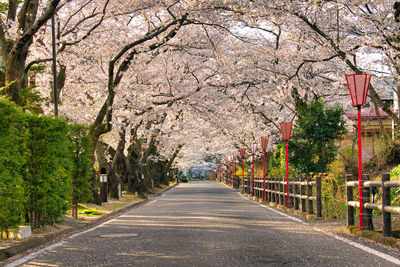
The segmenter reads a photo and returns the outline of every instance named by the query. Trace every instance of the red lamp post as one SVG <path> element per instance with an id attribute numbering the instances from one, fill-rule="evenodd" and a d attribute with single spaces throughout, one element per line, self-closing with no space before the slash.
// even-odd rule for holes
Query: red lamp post
<path id="1" fill-rule="evenodd" d="M 229 184 L 229 173 L 230 169 L 229 168 L 229 158 L 227 157 L 226 156 L 225 161 L 227 168 L 227 176 L 226 183 Z"/>
<path id="2" fill-rule="evenodd" d="M 267 136 L 261 136 L 259 142 L 260 140 L 260 145 L 263 152 L 263 200 L 265 200 L 265 188 L 266 190 L 265 181 L 266 172 L 265 167 L 265 156 L 268 145 L 269 137 Z"/>
<path id="3" fill-rule="evenodd" d="M 362 187 L 362 157 L 361 134 L 361 107 L 365 105 L 369 87 L 371 75 L 367 74 L 350 74 L 346 75 L 346 79 L 352 102 L 352 106 L 357 107 L 358 113 L 358 158 L 359 172 L 358 170 L 359 178 L 359 200 L 360 222 L 360 230 L 363 231 L 363 210 Z"/>
<path id="4" fill-rule="evenodd" d="M 234 162 L 234 166 L 233 179 L 234 179 L 233 182 L 233 186 L 235 187 L 237 186 L 236 175 L 236 165 L 237 153 L 233 153 L 232 157 Z"/>
<path id="5" fill-rule="evenodd" d="M 218 172 L 218 179 L 220 183 L 221 181 L 221 175 L 222 163 L 221 161 L 217 168 Z"/>
<path id="6" fill-rule="evenodd" d="M 228 156 L 229 164 L 229 171 L 230 169 L 229 174 L 229 185 L 232 185 L 232 171 L 233 173 L 232 169 L 233 165 L 232 167 L 232 156 Z"/>
<path id="7" fill-rule="evenodd" d="M 245 148 L 241 148 L 239 149 L 240 153 L 240 156 L 242 160 L 242 192 L 244 192 L 244 159 L 246 151 L 246 149 Z"/>
<path id="8" fill-rule="evenodd" d="M 257 148 L 257 144 L 250 144 L 250 148 L 252 156 L 252 161 L 251 178 L 252 187 L 251 191 L 253 197 L 254 195 L 254 155 L 256 152 Z"/>
<path id="9" fill-rule="evenodd" d="M 282 122 L 284 123 L 280 123 L 281 130 L 283 139 L 284 140 L 286 141 L 286 189 L 287 196 L 286 200 L 287 208 L 289 208 L 289 177 L 288 158 L 288 143 L 287 141 L 290 140 L 292 128 L 292 122 Z"/>

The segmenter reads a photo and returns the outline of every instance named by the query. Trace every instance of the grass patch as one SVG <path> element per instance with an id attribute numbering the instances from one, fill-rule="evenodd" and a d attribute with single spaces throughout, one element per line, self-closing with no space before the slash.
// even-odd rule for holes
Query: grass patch
<path id="1" fill-rule="evenodd" d="M 84 210 L 80 210 L 79 209 L 78 214 L 80 214 L 92 216 L 99 216 L 107 212 L 99 210 L 93 209 L 85 209 Z"/>
<path id="2" fill-rule="evenodd" d="M 135 201 L 139 201 L 143 199 L 142 198 L 138 196 L 132 195 L 125 195 L 120 199 L 122 200 L 126 199 L 131 201 L 131 200 Z"/>

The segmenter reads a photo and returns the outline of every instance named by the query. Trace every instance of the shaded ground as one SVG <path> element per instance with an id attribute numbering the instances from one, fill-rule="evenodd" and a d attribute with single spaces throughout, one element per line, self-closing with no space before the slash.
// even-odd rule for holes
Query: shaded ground
<path id="1" fill-rule="evenodd" d="M 146 200 L 131 194 L 123 192 L 123 196 L 120 200 L 110 199 L 108 203 L 103 203 L 101 206 L 89 203 L 80 206 L 80 213 L 77 219 L 72 218 L 70 209 L 64 217 L 64 222 L 46 226 L 35 229 L 32 232 L 32 237 L 22 240 L 4 240 L 0 239 L 0 266 L 9 261 L 6 259 L 18 254 L 26 252 L 50 242 L 64 238 L 76 232 L 82 231 L 95 225 L 99 224 L 119 215 L 128 210 L 146 203 Z M 148 195 L 152 195 L 157 194 L 169 188 L 170 187 L 162 185 L 149 192 Z M 103 214 L 95 216 L 81 213 L 86 210 L 94 210 L 99 211 Z"/>

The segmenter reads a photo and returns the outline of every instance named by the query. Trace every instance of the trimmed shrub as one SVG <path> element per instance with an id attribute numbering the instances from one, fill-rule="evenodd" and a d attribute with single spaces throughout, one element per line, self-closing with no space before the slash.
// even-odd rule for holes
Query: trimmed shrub
<path id="1" fill-rule="evenodd" d="M 27 135 L 24 127 L 25 121 L 25 115 L 21 109 L 16 107 L 16 105 L 4 99 L 0 99 L 0 204 L 0 232 L 8 232 L 9 229 L 15 228 L 22 223 L 24 206 L 24 189 L 22 185 L 23 181 L 21 173 L 22 168 L 26 161 L 25 153 L 22 152 L 25 150 L 25 142 Z"/>
<path id="2" fill-rule="evenodd" d="M 91 197 L 90 184 L 91 163 L 90 158 L 92 152 L 86 127 L 79 125 L 70 125 L 63 119 L 27 114 L 13 103 L 5 99 L 0 99 L 0 231 L 7 231 L 25 222 L 30 223 L 33 228 L 62 220 L 62 216 L 66 211 L 71 199 L 76 203 L 80 201 L 86 201 Z"/>
<path id="3" fill-rule="evenodd" d="M 68 125 L 64 120 L 56 118 L 40 117 L 33 115 L 28 118 L 29 139 L 27 141 L 27 152 L 28 162 L 24 167 L 25 171 L 24 175 L 25 185 L 26 206 L 25 207 L 28 221 L 33 228 L 46 224 L 51 224 L 60 220 L 67 209 L 69 197 L 68 193 L 71 186 L 71 172 L 72 164 L 70 148 L 70 143 L 68 137 Z"/>
<path id="4" fill-rule="evenodd" d="M 88 135 L 88 130 L 85 126 L 81 125 L 70 125 L 69 129 L 70 147 L 71 156 L 72 160 L 72 164 L 71 183 L 72 185 L 70 194 L 73 207 L 76 209 L 79 202 L 85 202 L 91 199 L 92 195 L 91 190 L 91 186 L 90 182 L 91 176 L 91 170 L 92 162 L 90 158 L 93 152 L 91 148 L 91 140 Z"/>

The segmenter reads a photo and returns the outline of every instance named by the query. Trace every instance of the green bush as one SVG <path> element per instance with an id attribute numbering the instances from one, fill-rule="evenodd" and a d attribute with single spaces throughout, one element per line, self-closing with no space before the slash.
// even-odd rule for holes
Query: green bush
<path id="1" fill-rule="evenodd" d="M 34 228 L 46 224 L 51 224 L 57 221 L 67 209 L 69 200 L 68 192 L 71 187 L 71 172 L 72 164 L 70 148 L 70 143 L 68 137 L 68 125 L 63 119 L 44 117 L 33 115 L 28 117 L 28 121 L 29 138 L 27 141 L 27 163 L 24 167 L 25 170 L 24 177 L 25 182 L 26 210 L 28 221 Z"/>
<path id="2" fill-rule="evenodd" d="M 277 178 L 286 177 L 286 159 L 285 144 L 277 144 L 275 150 L 270 159 L 269 168 L 269 169 L 270 170 L 266 177 L 270 177 Z"/>
<path id="3" fill-rule="evenodd" d="M 346 218 L 346 205 L 345 188 L 344 184 L 338 184 L 336 180 L 332 177 L 325 177 L 322 181 L 322 213 L 325 217 L 332 218 Z"/>
<path id="4" fill-rule="evenodd" d="M 23 222 L 30 223 L 33 228 L 46 224 L 50 224 L 61 221 L 71 199 L 75 201 L 87 201 L 91 195 L 89 182 L 91 167 L 90 157 L 92 152 L 86 128 L 80 125 L 70 125 L 63 119 L 37 116 L 26 113 L 8 100 L 0 98 L 0 231 L 8 231 L 8 229 L 15 228 Z"/>
<path id="5" fill-rule="evenodd" d="M 289 162 L 294 168 L 297 173 L 307 173 L 311 172 L 316 173 L 327 172 L 327 166 L 336 158 L 337 147 L 335 141 L 339 139 L 346 133 L 345 122 L 343 118 L 344 113 L 343 108 L 338 105 L 330 107 L 326 106 L 322 100 L 319 99 L 312 102 L 305 107 L 298 107 L 297 110 L 298 119 L 293 129 L 292 139 L 289 142 Z"/>
<path id="6" fill-rule="evenodd" d="M 0 232 L 5 231 L 7 233 L 9 229 L 15 228 L 22 223 L 24 206 L 25 201 L 22 175 L 22 168 L 26 160 L 26 156 L 24 152 L 25 148 L 25 142 L 27 135 L 25 128 L 25 115 L 21 109 L 16 107 L 13 103 L 0 98 L 0 204 Z"/>
<path id="7" fill-rule="evenodd" d="M 69 134 L 71 145 L 70 149 L 72 160 L 72 176 L 71 174 L 72 181 L 71 196 L 72 204 L 76 205 L 80 202 L 85 202 L 91 199 L 92 195 L 91 190 L 90 177 L 91 179 L 91 170 L 92 162 L 90 158 L 93 152 L 91 148 L 91 140 L 88 135 L 88 131 L 86 127 L 82 125 L 70 125 Z"/>

